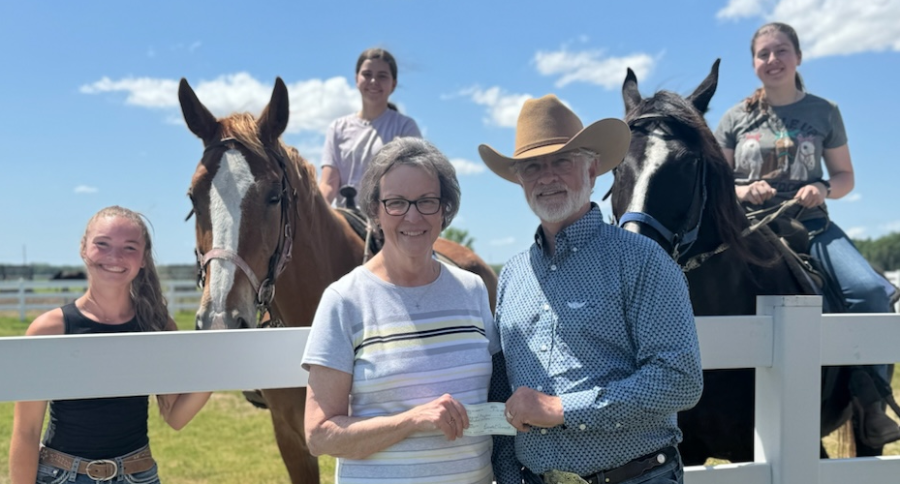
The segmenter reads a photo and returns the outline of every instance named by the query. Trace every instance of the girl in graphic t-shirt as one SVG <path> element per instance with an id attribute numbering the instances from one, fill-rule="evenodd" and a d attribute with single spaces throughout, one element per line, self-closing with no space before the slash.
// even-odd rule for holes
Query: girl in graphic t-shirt
<path id="1" fill-rule="evenodd" d="M 16 402 L 9 459 L 12 484 L 64 482 L 76 484 L 93 484 L 99 481 L 158 484 L 157 466 L 150 450 L 147 431 L 148 396 L 49 401 L 50 419 L 43 442 L 39 439 L 48 401 Z M 168 314 L 152 256 L 151 242 L 146 225 L 139 214 L 119 206 L 104 208 L 90 219 L 81 242 L 81 256 L 85 263 L 88 276 L 88 290 L 73 302 L 38 316 L 28 327 L 26 335 L 49 335 L 142 332 L 178 330 Z M 210 397 L 210 392 L 157 395 L 160 414 L 172 428 L 179 430 L 193 418 Z"/>
<path id="2" fill-rule="evenodd" d="M 399 113 L 389 99 L 397 85 L 398 70 L 396 60 L 387 50 L 372 47 L 361 54 L 356 62 L 356 84 L 362 98 L 362 109 L 358 112 L 336 119 L 327 130 L 323 152 L 320 191 L 329 204 L 336 200 L 339 206 L 345 206 L 347 200 L 339 192 L 342 187 L 349 185 L 358 190 L 360 180 L 370 160 L 381 147 L 396 137 L 422 137 L 414 120 Z"/>
<path id="3" fill-rule="evenodd" d="M 798 36 L 791 26 L 781 23 L 770 23 L 758 28 L 751 41 L 754 71 L 764 86 L 726 112 L 717 128 L 715 135 L 735 173 L 737 198 L 743 203 L 755 207 L 770 207 L 791 199 L 798 201 L 793 214 L 814 235 L 810 241 L 810 251 L 843 293 L 847 311 L 856 313 L 891 312 L 891 299 L 896 289 L 872 269 L 843 231 L 828 220 L 825 198 L 838 199 L 848 194 L 854 187 L 854 172 L 841 114 L 835 103 L 806 92 L 797 70 L 802 58 Z M 855 372 L 850 384 L 858 404 L 866 409 L 863 436 L 873 448 L 878 448 L 885 443 L 900 439 L 900 428 L 884 414 L 871 379 L 866 372 Z M 875 367 L 882 378 L 887 376 L 887 365 Z"/>

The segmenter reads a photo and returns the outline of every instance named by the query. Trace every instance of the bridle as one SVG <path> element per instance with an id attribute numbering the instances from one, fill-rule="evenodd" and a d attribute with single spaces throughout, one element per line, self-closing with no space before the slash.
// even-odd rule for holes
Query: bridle
<path id="1" fill-rule="evenodd" d="M 194 250 L 197 262 L 197 283 L 201 289 L 205 287 L 207 266 L 211 260 L 216 259 L 230 261 L 244 273 L 255 293 L 255 302 L 257 313 L 257 326 L 259 326 L 265 313 L 270 312 L 275 293 L 275 280 L 285 269 L 291 258 L 294 230 L 290 223 L 290 201 L 296 197 L 296 193 L 288 180 L 286 163 L 282 154 L 266 145 L 265 151 L 269 159 L 274 161 L 279 167 L 281 172 L 280 231 L 281 235 L 278 240 L 278 244 L 269 259 L 266 277 L 260 282 L 247 263 L 233 250 L 221 248 L 214 248 L 203 254 L 197 246 Z M 236 149 L 235 145 L 248 149 L 241 141 L 230 136 L 204 148 L 204 156 L 211 150 L 219 148 Z M 275 319 L 274 315 L 270 313 L 270 326 L 283 326 L 282 322 Z M 193 208 L 185 220 L 190 219 L 194 212 Z"/>
<path id="2" fill-rule="evenodd" d="M 637 223 L 647 225 L 654 229 L 672 248 L 670 255 L 675 261 L 680 263 L 681 256 L 687 253 L 696 241 L 698 237 L 708 197 L 707 178 L 707 165 L 700 160 L 701 168 L 696 174 L 691 205 L 689 214 L 697 214 L 693 227 L 688 225 L 693 217 L 689 217 L 677 230 L 671 230 L 653 216 L 645 212 L 625 212 L 618 221 L 618 226 L 623 228 L 626 223 Z M 645 114 L 628 121 L 629 128 L 633 130 L 637 123 L 650 120 L 670 119 L 672 117 L 662 114 Z"/>

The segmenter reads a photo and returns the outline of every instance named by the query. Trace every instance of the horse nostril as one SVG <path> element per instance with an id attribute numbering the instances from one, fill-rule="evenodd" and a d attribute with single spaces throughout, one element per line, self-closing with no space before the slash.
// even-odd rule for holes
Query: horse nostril
<path id="1" fill-rule="evenodd" d="M 237 328 L 240 329 L 249 329 L 250 327 L 246 319 L 242 317 L 238 317 L 237 320 Z"/>

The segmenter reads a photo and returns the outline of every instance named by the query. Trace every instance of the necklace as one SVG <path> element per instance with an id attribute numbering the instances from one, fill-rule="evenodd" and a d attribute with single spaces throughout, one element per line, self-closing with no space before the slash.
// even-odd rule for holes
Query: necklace
<path id="1" fill-rule="evenodd" d="M 402 287 L 401 292 L 401 297 L 405 300 L 405 304 L 409 305 L 418 310 L 420 309 L 423 302 L 437 284 L 440 277 L 441 270 L 438 262 L 434 262 L 437 264 L 432 266 L 433 270 L 438 275 L 432 281 L 420 286 L 412 286 Z"/>

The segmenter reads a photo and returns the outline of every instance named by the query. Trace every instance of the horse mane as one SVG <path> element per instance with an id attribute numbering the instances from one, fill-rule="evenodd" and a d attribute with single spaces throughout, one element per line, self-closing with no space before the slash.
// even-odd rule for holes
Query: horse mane
<path id="1" fill-rule="evenodd" d="M 708 198 L 705 212 L 715 227 L 720 241 L 729 245 L 731 250 L 738 254 L 742 260 L 761 266 L 769 266 L 779 259 L 780 253 L 768 243 L 752 244 L 749 238 L 741 235 L 749 224 L 744 211 L 738 201 L 734 188 L 734 171 L 726 160 L 721 148 L 707 124 L 702 114 L 687 100 L 675 93 L 661 90 L 651 97 L 644 99 L 628 112 L 625 119 L 627 123 L 640 122 L 637 118 L 647 115 L 659 115 L 665 118 L 649 118 L 648 121 L 663 125 L 668 119 L 675 122 L 664 125 L 674 130 L 672 134 L 677 136 L 690 146 L 695 146 L 707 168 L 706 179 Z"/>

